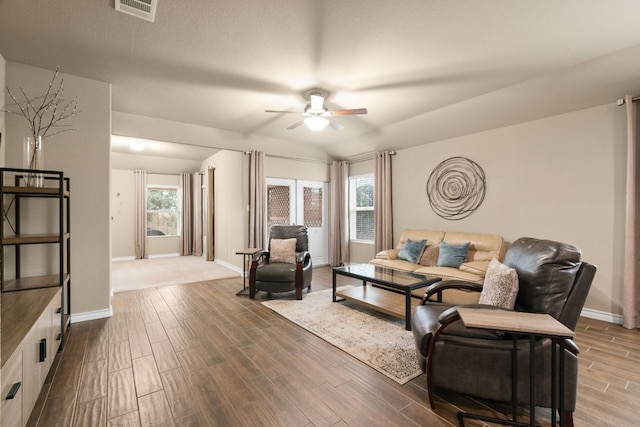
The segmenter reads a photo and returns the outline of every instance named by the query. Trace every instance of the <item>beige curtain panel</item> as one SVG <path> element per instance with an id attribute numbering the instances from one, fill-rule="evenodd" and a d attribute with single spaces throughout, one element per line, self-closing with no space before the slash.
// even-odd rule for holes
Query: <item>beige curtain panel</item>
<path id="1" fill-rule="evenodd" d="M 335 267 L 346 265 L 349 261 L 349 225 L 348 192 L 349 164 L 345 161 L 333 161 L 330 167 L 331 212 L 331 220 L 330 255 L 331 265 Z"/>
<path id="2" fill-rule="evenodd" d="M 181 223 L 180 246 L 180 255 L 183 256 L 192 255 L 193 251 L 192 231 L 193 221 L 192 198 L 193 189 L 192 191 L 191 173 L 181 173 L 180 177 L 182 197 L 182 214 Z"/>
<path id="3" fill-rule="evenodd" d="M 257 248 L 265 248 L 266 223 L 266 190 L 265 157 L 264 152 L 256 151 L 250 152 L 249 177 L 249 238 L 248 247 Z"/>
<path id="4" fill-rule="evenodd" d="M 393 247 L 393 231 L 392 208 L 392 188 L 391 175 L 392 169 L 391 152 L 376 152 L 374 159 L 374 203 L 375 243 L 374 245 L 376 253 Z"/>
<path id="5" fill-rule="evenodd" d="M 193 256 L 202 256 L 203 252 L 202 241 L 202 232 L 203 234 L 202 225 L 203 210 L 202 207 L 202 176 L 200 172 L 194 173 L 192 182 L 193 186 L 193 210 L 194 214 L 193 219 L 193 225 L 192 229 L 193 233 Z"/>
<path id="6" fill-rule="evenodd" d="M 639 119 L 638 108 L 632 96 L 626 96 L 625 100 L 627 111 L 627 129 L 628 133 L 627 154 L 626 206 L 626 226 L 623 290 L 624 299 L 623 306 L 623 327 L 632 329 L 640 327 L 640 213 L 638 207 L 638 183 L 640 179 L 640 150 L 638 150 L 639 139 L 638 126 Z"/>
<path id="7" fill-rule="evenodd" d="M 148 257 L 147 252 L 146 241 L 147 237 L 146 232 L 146 219 L 147 197 L 147 172 L 144 170 L 134 170 L 135 184 L 135 236 L 134 240 L 135 246 L 135 255 L 136 259 L 144 259 Z"/>

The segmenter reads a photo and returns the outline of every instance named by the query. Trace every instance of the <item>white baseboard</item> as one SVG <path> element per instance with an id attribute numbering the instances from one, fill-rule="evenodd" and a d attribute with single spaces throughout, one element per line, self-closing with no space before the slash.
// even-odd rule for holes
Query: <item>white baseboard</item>
<path id="1" fill-rule="evenodd" d="M 158 258 L 171 257 L 176 257 L 181 255 L 178 253 L 166 253 L 164 254 L 158 254 L 150 255 L 149 254 L 148 259 Z M 122 257 L 114 257 L 113 256 L 112 261 L 127 261 L 134 260 L 137 258 L 134 256 L 124 256 Z"/>
<path id="2" fill-rule="evenodd" d="M 72 314 L 70 319 L 71 323 L 76 323 L 104 318 L 111 317 L 113 313 L 111 305 L 108 309 L 94 311 L 74 314 Z"/>
<path id="3" fill-rule="evenodd" d="M 150 259 L 157 258 L 172 257 L 176 257 L 180 256 L 180 253 L 166 253 L 164 254 L 149 255 L 148 258 Z"/>
<path id="4" fill-rule="evenodd" d="M 232 270 L 236 272 L 242 276 L 243 274 L 243 272 L 241 268 L 235 265 L 228 263 L 224 261 L 219 260 L 215 260 L 214 262 L 220 265 Z"/>
<path id="5" fill-rule="evenodd" d="M 623 316 L 605 312 L 600 311 L 591 309 L 582 309 L 581 316 L 593 319 L 600 320 L 611 323 L 618 324 L 623 324 Z"/>

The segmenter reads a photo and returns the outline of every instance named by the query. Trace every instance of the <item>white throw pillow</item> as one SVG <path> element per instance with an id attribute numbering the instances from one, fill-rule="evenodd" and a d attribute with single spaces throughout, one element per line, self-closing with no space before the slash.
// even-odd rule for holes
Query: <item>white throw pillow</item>
<path id="1" fill-rule="evenodd" d="M 270 253 L 269 258 L 270 262 L 295 263 L 296 261 L 296 256 L 295 252 L 297 239 L 295 238 L 288 239 L 272 239 L 270 242 Z"/>
<path id="2" fill-rule="evenodd" d="M 501 263 L 494 257 L 489 263 L 479 301 L 480 304 L 486 304 L 510 309 L 514 308 L 519 286 L 518 278 L 516 270 Z"/>

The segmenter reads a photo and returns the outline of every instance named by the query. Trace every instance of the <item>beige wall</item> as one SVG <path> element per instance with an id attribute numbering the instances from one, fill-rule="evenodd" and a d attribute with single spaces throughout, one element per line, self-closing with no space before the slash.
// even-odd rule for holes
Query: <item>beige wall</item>
<path id="1" fill-rule="evenodd" d="M 592 310 L 620 315 L 622 300 L 621 282 L 624 226 L 624 205 L 626 134 L 625 110 L 612 104 L 504 128 L 398 151 L 393 160 L 394 239 L 406 228 L 422 228 L 464 231 L 476 231 L 502 234 L 508 242 L 524 236 L 557 240 L 573 244 L 582 249 L 584 259 L 597 265 L 598 270 L 585 307 Z M 486 175 L 486 195 L 482 206 L 467 218 L 456 221 L 445 220 L 436 215 L 429 205 L 425 189 L 429 174 L 438 163 L 452 156 L 465 156 L 481 165 Z"/>
<path id="2" fill-rule="evenodd" d="M 5 96 L 6 92 L 5 88 L 6 70 L 6 61 L 2 55 L 0 55 L 0 122 L 0 166 L 5 166 L 5 147 L 6 143 L 5 122 L 5 114 L 1 111 L 5 109 Z"/>
<path id="3" fill-rule="evenodd" d="M 135 185 L 134 172 L 130 170 L 111 169 L 111 206 L 112 228 L 112 258 L 135 258 L 135 241 L 134 237 L 135 215 Z M 147 251 L 149 257 L 165 255 L 179 255 L 179 237 L 167 237 L 159 236 L 147 238 Z M 178 175 L 148 174 L 147 179 L 148 185 L 157 185 L 180 186 L 180 180 Z"/>
<path id="4" fill-rule="evenodd" d="M 64 80 L 64 99 L 71 99 L 77 95 L 81 112 L 70 121 L 77 130 L 53 137 L 44 143 L 46 168 L 61 170 L 71 179 L 71 314 L 94 313 L 97 317 L 110 311 L 109 283 L 110 277 L 110 225 L 109 188 L 111 116 L 111 84 L 63 74 Z M 30 96 L 39 96 L 46 91 L 54 71 L 7 62 L 6 85 L 12 88 L 23 87 Z M 12 167 L 22 167 L 22 138 L 30 132 L 19 117 L 8 117 L 6 121 L 6 165 Z"/>
<path id="5" fill-rule="evenodd" d="M 243 249 L 247 246 L 248 238 L 247 234 L 248 224 L 247 208 L 248 194 L 248 157 L 240 152 L 223 150 L 215 154 L 203 162 L 202 171 L 214 167 L 214 228 L 215 232 L 214 241 L 214 256 L 216 261 L 222 261 L 242 269 L 243 257 L 234 253 L 237 251 Z M 202 182 L 206 185 L 206 173 Z"/>
<path id="6" fill-rule="evenodd" d="M 0 94 L 0 136 L 0 166 L 4 166 L 4 138 L 6 137 L 5 132 L 4 123 L 5 125 L 4 113 L 1 112 L 5 107 L 5 97 L 4 99 L 5 89 L 6 62 L 2 55 L 0 55 L 0 89 L 2 93 Z M 0 315 L 2 310 L 1 301 L 0 302 Z M 0 408 L 0 419 L 1 417 L 1 406 Z M 1 377 L 0 382 L 1 384 Z"/>
<path id="7" fill-rule="evenodd" d="M 267 155 L 265 159 L 265 168 L 267 177 L 274 178 L 281 178 L 324 182 L 329 182 L 329 165 L 326 163 L 293 160 L 274 157 Z"/>
<path id="8" fill-rule="evenodd" d="M 135 180 L 133 171 L 129 170 L 111 169 L 111 215 L 112 221 L 111 229 L 112 251 L 111 258 L 130 258 L 135 257 L 135 245 L 134 241 L 135 225 Z"/>

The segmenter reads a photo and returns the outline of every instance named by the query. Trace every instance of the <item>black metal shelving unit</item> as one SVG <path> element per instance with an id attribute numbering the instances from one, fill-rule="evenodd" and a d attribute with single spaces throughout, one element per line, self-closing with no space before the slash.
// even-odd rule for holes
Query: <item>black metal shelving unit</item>
<path id="1" fill-rule="evenodd" d="M 70 307 L 71 303 L 70 286 L 70 180 L 60 171 L 49 171 L 9 168 L 0 168 L 0 200 L 2 204 L 2 221 L 3 225 L 0 229 L 0 239 L 2 246 L 0 253 L 0 292 L 15 292 L 54 287 L 61 287 L 61 319 L 60 348 L 64 347 L 66 331 L 70 323 Z M 56 245 L 59 253 L 59 268 L 49 274 L 34 276 L 23 275 L 23 263 L 25 259 L 22 253 L 22 247 L 26 245 Z M 57 229 L 50 232 L 29 234 L 21 233 L 23 226 L 23 216 L 29 208 L 22 203 L 27 199 L 50 199 L 54 206 L 37 212 L 47 218 L 57 209 L 58 213 L 58 222 Z M 11 247 L 15 249 L 12 278 L 7 275 L 6 250 Z M 37 182 L 41 186 L 34 186 Z"/>

